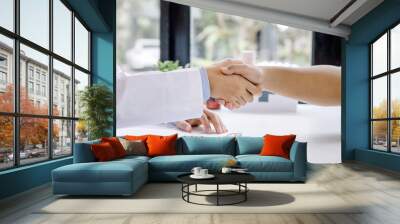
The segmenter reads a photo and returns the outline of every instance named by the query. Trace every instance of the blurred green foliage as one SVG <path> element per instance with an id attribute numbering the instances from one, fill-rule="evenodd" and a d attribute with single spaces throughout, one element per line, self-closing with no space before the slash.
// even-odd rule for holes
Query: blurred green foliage
<path id="1" fill-rule="evenodd" d="M 159 70 L 163 72 L 166 72 L 175 70 L 180 69 L 183 67 L 179 65 L 179 60 L 174 61 L 168 60 L 164 61 L 159 61 L 157 64 L 158 71 Z"/>

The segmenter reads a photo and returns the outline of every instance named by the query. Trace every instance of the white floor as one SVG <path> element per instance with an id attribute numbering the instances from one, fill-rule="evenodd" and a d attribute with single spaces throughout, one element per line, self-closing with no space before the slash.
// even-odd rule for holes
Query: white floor
<path id="1" fill-rule="evenodd" d="M 341 163 L 341 135 L 341 107 L 321 107 L 310 105 L 297 105 L 297 112 L 277 113 L 265 112 L 265 105 L 257 103 L 252 105 L 244 111 L 231 111 L 224 109 L 216 111 L 220 116 L 229 130 L 228 135 L 258 136 L 262 136 L 267 133 L 274 134 L 296 134 L 299 141 L 306 141 L 308 144 L 308 161 L 312 163 Z M 200 128 L 196 129 L 192 133 L 188 133 L 177 130 L 173 125 L 167 124 L 156 125 L 138 126 L 129 128 L 117 129 L 117 135 L 136 134 L 146 134 L 150 133 L 164 135 L 176 133 L 180 135 L 205 135 Z M 215 133 L 208 136 L 218 136 Z"/>

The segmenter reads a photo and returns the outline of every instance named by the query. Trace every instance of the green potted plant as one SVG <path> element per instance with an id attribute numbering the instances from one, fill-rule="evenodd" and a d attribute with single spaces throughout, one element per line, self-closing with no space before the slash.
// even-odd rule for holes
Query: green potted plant
<path id="1" fill-rule="evenodd" d="M 82 109 L 82 113 L 81 117 L 84 122 L 80 122 L 85 124 L 88 132 L 88 136 L 90 140 L 96 139 L 107 136 L 111 136 L 109 130 L 112 125 L 113 105 L 113 94 L 107 86 L 100 84 L 96 84 L 85 88 L 80 94 L 80 98 L 79 105 Z"/>
<path id="2" fill-rule="evenodd" d="M 168 60 L 164 61 L 159 61 L 157 64 L 158 69 L 163 72 L 173 71 L 174 70 L 180 69 L 183 67 L 179 65 L 179 60 L 174 61 Z"/>

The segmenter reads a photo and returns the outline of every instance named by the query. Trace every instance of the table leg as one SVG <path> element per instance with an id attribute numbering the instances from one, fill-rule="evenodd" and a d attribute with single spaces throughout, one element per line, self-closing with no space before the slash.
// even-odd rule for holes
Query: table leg
<path id="1" fill-rule="evenodd" d="M 217 184 L 217 206 L 219 206 L 219 184 Z"/>
<path id="2" fill-rule="evenodd" d="M 195 192 L 197 192 L 198 191 L 197 184 L 195 184 Z"/>
<path id="3" fill-rule="evenodd" d="M 181 189 L 182 199 L 184 199 L 184 185 L 182 182 Z"/>
<path id="4" fill-rule="evenodd" d="M 190 192 L 190 184 L 188 184 L 187 187 L 187 192 L 188 190 L 187 197 L 187 201 L 190 202 L 189 198 Z"/>
<path id="5" fill-rule="evenodd" d="M 245 183 L 245 201 L 247 201 L 247 194 L 248 190 L 247 187 L 247 183 Z"/>

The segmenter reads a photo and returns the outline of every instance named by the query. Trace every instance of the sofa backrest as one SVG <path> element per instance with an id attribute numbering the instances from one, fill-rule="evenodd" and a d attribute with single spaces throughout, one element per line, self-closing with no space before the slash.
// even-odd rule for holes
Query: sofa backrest
<path id="1" fill-rule="evenodd" d="M 236 145 L 236 155 L 251 154 L 258 154 L 260 153 L 263 146 L 263 137 L 242 137 L 238 136 L 240 137 L 236 137 L 237 144 Z"/>
<path id="2" fill-rule="evenodd" d="M 236 137 L 236 139 L 233 137 L 211 137 L 189 136 L 184 136 L 179 138 L 178 138 L 176 147 L 178 155 L 186 154 L 190 155 L 203 154 L 223 154 L 235 156 L 235 155 L 254 154 L 259 154 L 263 146 L 263 137 Z M 73 157 L 74 163 L 95 162 L 96 160 L 91 150 L 91 144 L 95 144 L 100 143 L 100 140 L 92 140 L 94 141 L 89 141 L 75 144 L 74 153 Z M 292 145 L 291 154 L 294 154 L 296 150 L 293 150 L 301 145 L 302 146 L 307 143 L 296 142 Z"/>
<path id="3" fill-rule="evenodd" d="M 177 154 L 187 154 L 191 155 L 200 154 L 220 154 L 235 155 L 235 151 L 236 145 L 234 137 L 211 137 L 189 136 L 184 136 L 178 139 L 177 146 Z"/>
<path id="4" fill-rule="evenodd" d="M 94 140 L 92 141 L 83 142 L 79 143 L 75 143 L 74 147 L 73 160 L 74 163 L 80 163 L 91 162 L 95 162 L 96 160 L 91 150 L 91 145 L 100 143 L 100 140 Z"/>

